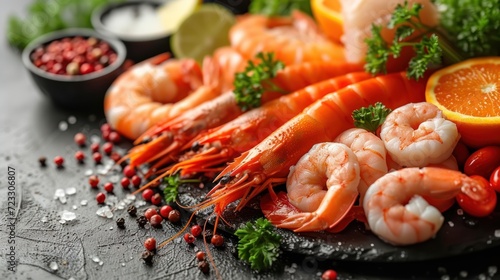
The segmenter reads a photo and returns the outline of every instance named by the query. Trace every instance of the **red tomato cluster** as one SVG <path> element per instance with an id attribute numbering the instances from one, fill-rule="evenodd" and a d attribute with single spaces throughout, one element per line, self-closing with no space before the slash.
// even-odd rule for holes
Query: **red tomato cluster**
<path id="1" fill-rule="evenodd" d="M 68 37 L 53 41 L 45 46 L 38 47 L 31 55 L 31 60 L 35 66 L 43 70 L 54 74 L 65 75 L 83 75 L 98 71 L 111 64 L 116 60 L 117 56 L 116 52 L 110 47 L 108 43 L 93 37 L 87 38 L 77 36 L 75 37 Z"/>
<path id="2" fill-rule="evenodd" d="M 489 215 L 494 211 L 497 203 L 497 196 L 496 192 L 500 192 L 500 146 L 485 146 L 471 153 L 467 152 L 462 149 L 456 149 L 454 154 L 457 158 L 457 162 L 463 162 L 463 172 L 480 183 L 481 188 L 474 188 L 469 194 L 461 193 L 456 197 L 458 203 L 465 212 L 473 216 L 482 217 Z M 459 156 L 461 160 L 458 160 Z"/>

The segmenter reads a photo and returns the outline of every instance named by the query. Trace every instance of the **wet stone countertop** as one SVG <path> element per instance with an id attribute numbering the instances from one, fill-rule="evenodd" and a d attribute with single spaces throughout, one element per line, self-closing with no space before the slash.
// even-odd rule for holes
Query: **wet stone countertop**
<path id="1" fill-rule="evenodd" d="M 6 20 L 0 23 L 2 43 L 0 47 L 0 97 L 0 142 L 0 279 L 215 279 L 219 276 L 223 279 L 319 279 L 325 269 L 336 269 L 340 279 L 492 279 L 500 277 L 500 211 L 498 206 L 493 216 L 483 219 L 472 219 L 465 216 L 457 209 L 451 209 L 445 216 L 445 224 L 436 238 L 427 243 L 402 248 L 385 244 L 357 223 L 352 224 L 343 232 L 335 235 L 318 233 L 298 235 L 286 230 L 278 230 L 283 237 L 282 255 L 271 271 L 260 273 L 252 271 L 248 265 L 238 259 L 236 251 L 237 240 L 231 234 L 237 226 L 261 215 L 257 207 L 246 209 L 239 215 L 232 217 L 232 227 L 228 226 L 220 229 L 226 240 L 224 247 L 217 249 L 209 246 L 218 271 L 211 267 L 208 274 L 202 273 L 196 264 L 195 251 L 206 250 L 201 238 L 196 240 L 194 246 L 188 245 L 180 236 L 157 252 L 150 266 L 141 259 L 144 240 L 150 236 L 162 241 L 178 232 L 187 221 L 189 213 L 183 212 L 181 224 L 163 223 L 162 228 L 140 228 L 126 210 L 129 205 L 136 205 L 141 213 L 149 206 L 139 196 L 135 197 L 118 185 L 122 173 L 106 156 L 98 166 L 92 160 L 89 146 L 81 148 L 87 157 L 84 163 L 78 163 L 73 155 L 80 148 L 72 141 L 76 132 L 85 132 L 89 141 L 100 141 L 99 126 L 105 122 L 101 112 L 90 113 L 70 112 L 55 108 L 35 87 L 22 65 L 20 55 L 8 47 L 5 38 Z M 88 186 L 88 177 L 94 173 L 101 177 L 100 190 L 105 181 L 115 182 L 115 194 L 106 198 L 110 211 L 95 202 L 97 192 Z M 21 13 L 30 1 L 21 0 L 3 3 L 2 20 L 12 13 Z M 180 192 L 180 200 L 187 204 L 197 199 L 188 194 L 193 190 L 187 187 Z M 65 158 L 64 168 L 57 168 L 51 160 L 59 155 Z M 115 149 L 124 152 L 131 144 L 124 141 Z M 125 229 L 117 228 L 117 218 L 125 218 Z M 47 157 L 47 166 L 43 167 L 38 163 L 41 156 Z M 202 222 L 209 212 L 201 212 L 196 221 Z M 9 185 L 15 185 L 14 189 L 9 190 Z"/>

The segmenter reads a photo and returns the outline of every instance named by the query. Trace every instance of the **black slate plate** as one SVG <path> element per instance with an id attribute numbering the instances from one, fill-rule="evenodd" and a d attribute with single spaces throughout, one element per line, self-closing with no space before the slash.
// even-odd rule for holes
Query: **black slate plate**
<path id="1" fill-rule="evenodd" d="M 500 247 L 500 205 L 490 216 L 483 218 L 476 218 L 463 213 L 456 205 L 444 213 L 445 221 L 435 238 L 422 243 L 408 246 L 395 246 L 385 243 L 372 233 L 360 222 L 352 222 L 344 231 L 335 234 L 326 232 L 304 233 L 299 234 L 283 229 L 278 229 L 279 233 L 283 236 L 281 248 L 284 252 L 294 253 L 314 257 L 318 259 L 340 261 L 368 262 L 381 263 L 398 263 L 427 261 L 458 256 L 487 249 Z M 221 229 L 231 233 L 243 224 L 262 216 L 257 199 L 240 212 L 233 212 L 234 205 L 229 205 L 223 215 L 226 221 L 230 221 L 231 225 L 219 225 Z M 180 189 L 179 200 L 182 205 L 192 205 L 202 200 L 207 189 L 200 189 L 196 186 L 185 185 Z M 206 209 L 197 213 L 201 219 L 209 218 L 209 222 L 213 222 L 212 209 Z"/>

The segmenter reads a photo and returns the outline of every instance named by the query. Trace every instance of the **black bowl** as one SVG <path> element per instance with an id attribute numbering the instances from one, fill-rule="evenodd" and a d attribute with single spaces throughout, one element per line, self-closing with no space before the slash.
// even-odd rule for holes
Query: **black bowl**
<path id="1" fill-rule="evenodd" d="M 42 36 L 34 40 L 23 50 L 22 57 L 23 64 L 29 72 L 32 78 L 43 94 L 47 96 L 55 105 L 64 109 L 86 111 L 101 111 L 103 107 L 103 102 L 106 92 L 116 78 L 124 71 L 123 66 L 126 56 L 126 49 L 122 42 L 118 40 L 106 37 L 90 29 L 71 28 L 53 32 Z M 54 74 L 38 68 L 32 61 L 31 56 L 37 48 L 47 45 L 53 41 L 65 38 L 71 38 L 78 36 L 85 38 L 95 38 L 101 41 L 107 42 L 117 55 L 116 60 L 99 71 L 97 71 L 83 75 L 68 75 Z"/>
<path id="2" fill-rule="evenodd" d="M 167 32 L 159 34 L 135 36 L 130 34 L 118 34 L 106 27 L 105 22 L 106 17 L 112 13 L 120 9 L 126 9 L 132 7 L 138 7 L 141 5 L 149 5 L 155 9 L 161 6 L 164 2 L 150 1 L 126 1 L 126 2 L 106 4 L 94 10 L 91 17 L 92 26 L 93 26 L 95 30 L 107 36 L 114 36 L 123 42 L 127 49 L 127 58 L 136 63 L 159 54 L 167 52 L 170 52 L 170 33 Z"/>

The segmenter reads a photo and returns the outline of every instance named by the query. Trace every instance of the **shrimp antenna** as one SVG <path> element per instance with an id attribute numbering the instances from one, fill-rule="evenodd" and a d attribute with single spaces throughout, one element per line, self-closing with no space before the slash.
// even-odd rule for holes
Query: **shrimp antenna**
<path id="1" fill-rule="evenodd" d="M 189 226 L 192 220 L 196 214 L 196 212 L 193 212 L 190 216 L 190 217 L 186 223 L 183 227 L 182 229 L 172 236 L 166 240 L 159 244 L 158 248 L 162 248 L 163 247 L 169 243 L 173 240 L 181 235 Z"/>
<path id="2" fill-rule="evenodd" d="M 216 275 L 218 279 L 222 279 L 218 269 L 217 268 L 217 267 L 214 260 L 213 255 L 212 255 L 207 243 L 206 236 L 206 227 L 208 223 L 208 219 L 206 219 L 204 223 L 203 230 L 203 241 L 207 254 L 207 256 L 210 262 L 214 268 Z M 215 235 L 215 231 L 216 227 L 214 227 L 214 233 Z M 218 219 L 216 216 L 216 220 Z"/>

